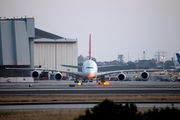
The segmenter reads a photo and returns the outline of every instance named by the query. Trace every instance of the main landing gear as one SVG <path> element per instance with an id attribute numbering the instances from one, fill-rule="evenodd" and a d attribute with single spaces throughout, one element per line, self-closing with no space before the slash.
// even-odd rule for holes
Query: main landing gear
<path id="1" fill-rule="evenodd" d="M 76 76 L 75 75 L 75 79 L 74 83 L 79 83 L 78 77 Z"/>

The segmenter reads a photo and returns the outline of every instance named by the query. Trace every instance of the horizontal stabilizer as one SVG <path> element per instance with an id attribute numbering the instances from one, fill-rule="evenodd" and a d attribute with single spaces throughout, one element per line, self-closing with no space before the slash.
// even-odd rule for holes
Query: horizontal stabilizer
<path id="1" fill-rule="evenodd" d="M 80 66 L 68 65 L 61 64 L 61 66 L 65 67 L 78 68 L 82 68 L 82 66 Z"/>
<path id="2" fill-rule="evenodd" d="M 116 67 L 120 67 L 122 65 L 110 65 L 108 66 L 98 66 L 99 69 L 104 68 Z"/>

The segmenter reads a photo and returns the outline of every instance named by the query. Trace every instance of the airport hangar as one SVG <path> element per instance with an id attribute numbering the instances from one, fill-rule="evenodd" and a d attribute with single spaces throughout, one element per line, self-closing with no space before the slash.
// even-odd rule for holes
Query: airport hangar
<path id="1" fill-rule="evenodd" d="M 21 70 L 7 70 L 6 67 L 25 68 L 33 68 L 37 66 L 41 65 L 42 68 L 53 69 L 58 69 L 76 71 L 78 70 L 73 68 L 68 68 L 60 66 L 60 64 L 78 65 L 78 61 L 77 63 L 78 55 L 78 48 L 77 39 L 70 39 L 59 36 L 39 29 L 34 27 L 34 18 L 18 18 L 16 19 L 0 19 L 0 82 L 34 82 L 34 80 L 31 76 L 31 71 Z"/>

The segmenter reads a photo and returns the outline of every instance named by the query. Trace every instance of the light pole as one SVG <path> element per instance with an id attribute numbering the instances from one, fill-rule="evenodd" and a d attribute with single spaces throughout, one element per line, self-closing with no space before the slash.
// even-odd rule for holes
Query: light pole
<path id="1" fill-rule="evenodd" d="M 167 58 L 165 55 L 160 58 L 163 60 L 163 69 L 165 69 L 165 61 Z"/>

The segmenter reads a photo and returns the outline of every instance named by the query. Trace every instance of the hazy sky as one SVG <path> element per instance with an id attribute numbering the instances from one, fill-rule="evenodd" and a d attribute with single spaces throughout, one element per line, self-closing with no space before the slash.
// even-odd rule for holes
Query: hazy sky
<path id="1" fill-rule="evenodd" d="M 109 61 L 117 59 L 118 53 L 124 55 L 126 62 L 128 59 L 128 52 L 129 54 L 129 60 L 133 61 L 138 59 L 138 53 L 139 55 L 139 59 L 142 59 L 142 54 L 144 50 L 146 53 L 146 59 L 154 58 L 155 53 L 159 51 L 163 51 L 167 52 L 168 59 L 174 58 L 174 53 L 179 52 L 180 54 L 180 0 L 0 0 L 0 17 L 8 16 L 10 18 L 14 16 L 22 17 L 26 15 L 29 17 L 35 17 L 35 27 L 64 37 L 69 38 L 78 39 L 78 55 L 88 56 L 88 52 L 89 34 L 93 35 L 92 36 L 92 56 L 96 58 L 98 62 L 99 61 Z"/>

